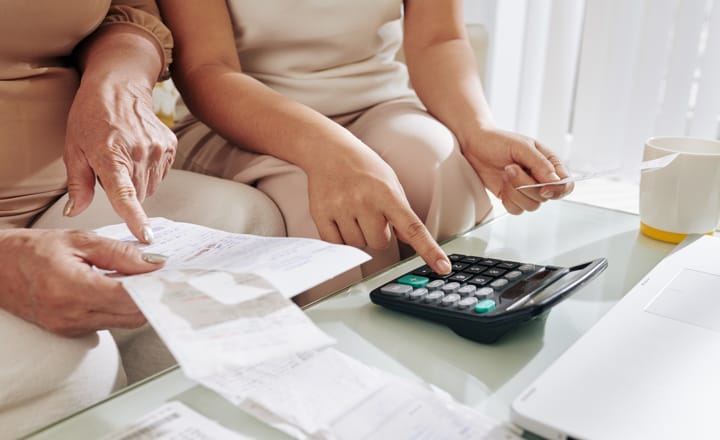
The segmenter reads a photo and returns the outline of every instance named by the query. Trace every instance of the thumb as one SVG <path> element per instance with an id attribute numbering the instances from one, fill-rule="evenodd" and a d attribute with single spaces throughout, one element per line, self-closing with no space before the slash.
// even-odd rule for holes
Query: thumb
<path id="1" fill-rule="evenodd" d="M 68 200 L 63 211 L 63 215 L 71 217 L 80 214 L 89 206 L 92 201 L 94 196 L 95 180 L 95 174 L 92 168 L 86 160 L 84 156 L 70 153 L 65 155 L 64 160 L 66 168 L 68 183 Z"/>
<path id="2" fill-rule="evenodd" d="M 81 249 L 81 256 L 89 263 L 101 269 L 116 271 L 125 274 L 136 274 L 149 272 L 161 268 L 167 260 L 166 256 L 160 254 L 148 253 L 143 253 L 138 247 L 131 243 L 119 241 L 89 233 L 78 245 Z"/>

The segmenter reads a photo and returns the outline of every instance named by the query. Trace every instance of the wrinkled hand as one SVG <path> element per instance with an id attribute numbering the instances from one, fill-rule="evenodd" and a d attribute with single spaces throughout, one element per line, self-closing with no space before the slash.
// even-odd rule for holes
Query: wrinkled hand
<path id="1" fill-rule="evenodd" d="M 140 240 L 147 243 L 152 240 L 151 230 L 147 225 L 147 217 L 141 205 L 145 197 L 152 195 L 170 168 L 175 156 L 176 139 L 172 131 L 157 118 L 153 111 L 151 91 L 137 84 L 104 84 L 96 86 L 89 80 L 82 84 L 75 97 L 68 119 L 64 158 L 68 176 L 69 201 L 64 213 L 69 216 L 80 214 L 93 200 L 96 176 L 104 188 L 115 211 L 127 224 L 131 232 Z"/>
<path id="2" fill-rule="evenodd" d="M 525 211 L 534 211 L 544 202 L 550 199 L 558 199 L 570 193 L 575 185 L 570 183 L 519 190 L 514 189 L 522 185 L 557 181 L 570 175 L 560 160 L 548 149 L 532 138 L 518 134 L 495 129 L 490 130 L 478 130 L 472 140 L 462 147 L 464 154 L 486 187 L 501 200 L 507 211 L 513 214 L 519 214 Z"/>
<path id="3" fill-rule="evenodd" d="M 359 248 L 384 249 L 390 244 L 392 227 L 398 239 L 410 245 L 426 263 L 438 273 L 448 273 L 451 268 L 448 258 L 433 238 L 425 226 L 413 211 L 393 170 L 378 156 L 371 151 L 359 157 L 347 158 L 344 164 L 324 167 L 321 172 L 308 173 L 309 179 L 309 193 L 311 214 L 322 239 L 329 242 L 354 246 Z"/>
<path id="4" fill-rule="evenodd" d="M 118 281 L 93 270 L 92 266 L 129 274 L 148 272 L 160 268 L 162 263 L 151 263 L 144 260 L 157 261 L 143 255 L 139 249 L 131 244 L 101 237 L 91 232 L 52 230 L 13 229 L 0 232 L 0 307 L 19 317 L 56 333 L 67 336 L 77 336 L 101 329 L 138 327 L 145 322 L 144 317 Z"/>

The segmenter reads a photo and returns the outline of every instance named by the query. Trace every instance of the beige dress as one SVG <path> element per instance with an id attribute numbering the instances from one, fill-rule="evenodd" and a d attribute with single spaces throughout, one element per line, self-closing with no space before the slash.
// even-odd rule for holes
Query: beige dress
<path id="1" fill-rule="evenodd" d="M 171 36 L 158 17 L 157 8 L 153 1 L 139 0 L 114 1 L 108 0 L 31 0 L 0 0 L 0 228 L 25 226 L 65 192 L 66 176 L 62 156 L 64 143 L 66 118 L 79 82 L 79 74 L 72 64 L 72 51 L 79 42 L 99 26 L 115 23 L 127 23 L 147 29 L 160 43 L 166 52 L 166 64 L 170 62 Z"/>
<path id="2" fill-rule="evenodd" d="M 408 75 L 405 65 L 394 58 L 402 42 L 402 0 L 228 0 L 237 50 L 243 71 L 275 90 L 320 112 L 346 128 L 382 157 L 395 171 L 413 208 L 436 239 L 443 240 L 476 224 L 490 211 L 491 205 L 482 183 L 461 153 L 456 139 L 450 130 L 430 115 L 408 85 Z M 310 215 L 306 176 L 299 167 L 270 156 L 256 154 L 227 142 L 223 136 L 191 116 L 177 125 L 179 146 L 174 166 L 254 185 L 276 202 L 284 217 L 288 235 L 317 238 L 319 234 Z M 363 274 L 367 275 L 398 260 L 398 247 L 393 246 L 381 252 L 373 252 L 373 261 L 363 267 Z"/>
<path id="3" fill-rule="evenodd" d="M 101 0 L 0 0 L 0 228 L 25 226 L 65 191 L 65 170 L 62 159 L 67 114 L 78 85 L 79 75 L 71 63 L 71 53 L 78 42 L 104 23 L 122 22 L 148 29 L 167 51 L 167 62 L 172 39 L 157 17 L 154 4 L 146 1 L 119 1 Z M 116 345 L 109 332 L 103 331 L 79 338 L 64 338 L 50 333 L 0 309 L 0 439 L 16 438 L 105 397 L 126 382 Z"/>

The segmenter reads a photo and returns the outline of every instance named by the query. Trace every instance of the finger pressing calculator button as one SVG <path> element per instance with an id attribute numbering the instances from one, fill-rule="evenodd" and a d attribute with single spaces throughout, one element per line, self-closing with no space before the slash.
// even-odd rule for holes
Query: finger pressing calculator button
<path id="1" fill-rule="evenodd" d="M 480 313 L 486 313 L 494 309 L 495 309 L 496 305 L 495 301 L 488 299 L 487 299 L 479 301 L 474 308 L 475 312 Z"/>
<path id="2" fill-rule="evenodd" d="M 444 297 L 444 293 L 440 291 L 436 290 L 430 292 L 424 296 L 423 300 L 427 303 L 437 303 Z"/>
<path id="3" fill-rule="evenodd" d="M 408 285 L 395 283 L 391 283 L 381 287 L 380 291 L 384 294 L 392 296 L 404 296 L 408 295 L 412 292 L 413 288 Z"/>
<path id="4" fill-rule="evenodd" d="M 453 294 L 445 295 L 441 300 L 441 305 L 448 307 L 450 307 L 454 305 L 461 299 L 460 295 L 456 293 L 451 293 Z"/>
<path id="5" fill-rule="evenodd" d="M 430 282 L 430 279 L 426 277 L 417 275 L 408 274 L 401 277 L 401 278 L 397 279 L 397 283 L 404 284 L 411 286 L 414 288 L 424 287 L 426 285 Z"/>

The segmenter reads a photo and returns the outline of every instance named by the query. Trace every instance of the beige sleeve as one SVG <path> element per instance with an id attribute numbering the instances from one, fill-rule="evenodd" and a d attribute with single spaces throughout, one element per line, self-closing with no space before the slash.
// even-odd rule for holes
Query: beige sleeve
<path id="1" fill-rule="evenodd" d="M 158 6 L 154 0 L 113 0 L 107 15 L 102 24 L 104 26 L 119 23 L 132 25 L 145 30 L 155 39 L 158 45 L 162 49 L 163 55 L 163 68 L 160 75 L 159 80 L 164 80 L 170 77 L 169 66 L 172 61 L 172 56 L 173 40 L 170 30 L 166 27 L 162 21 Z"/>

